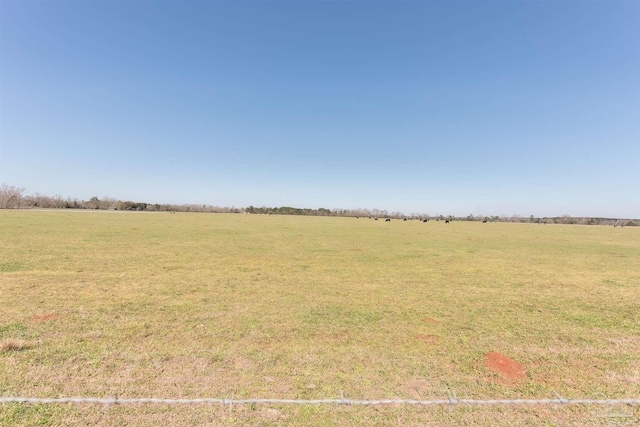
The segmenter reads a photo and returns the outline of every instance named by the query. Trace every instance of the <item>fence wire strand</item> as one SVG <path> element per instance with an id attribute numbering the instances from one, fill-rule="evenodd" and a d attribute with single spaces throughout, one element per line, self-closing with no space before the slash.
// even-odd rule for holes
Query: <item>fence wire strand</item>
<path id="1" fill-rule="evenodd" d="M 319 405 L 328 404 L 362 406 L 389 405 L 420 405 L 424 406 L 443 405 L 543 405 L 547 404 L 574 405 L 640 405 L 640 398 L 604 399 L 571 399 L 560 397 L 553 399 L 464 399 L 455 397 L 446 399 L 426 400 L 398 399 L 362 400 L 344 398 L 341 392 L 341 399 L 318 399 L 314 400 L 294 399 L 260 398 L 249 399 L 221 398 L 178 399 L 156 398 L 121 398 L 114 396 L 109 398 L 79 397 L 38 398 L 30 397 L 14 397 L 6 396 L 0 397 L 0 403 L 56 404 L 63 403 L 86 403 L 110 405 L 141 404 L 186 405 L 208 404 L 229 405 L 230 411 L 233 405 L 277 404 L 284 405 Z"/>

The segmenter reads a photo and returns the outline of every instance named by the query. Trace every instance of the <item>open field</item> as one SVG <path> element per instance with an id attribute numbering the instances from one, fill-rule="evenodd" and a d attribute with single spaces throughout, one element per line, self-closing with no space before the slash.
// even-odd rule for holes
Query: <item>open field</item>
<path id="1" fill-rule="evenodd" d="M 451 222 L 381 221 L 351 218 L 202 214 L 0 211 L 0 342 L 7 346 L 0 354 L 0 395 L 42 397 L 70 396 L 199 398 L 210 397 L 314 399 L 345 397 L 363 399 L 395 398 L 441 399 L 454 392 L 458 397 L 483 399 L 554 398 L 556 393 L 568 398 L 640 398 L 640 228 Z M 258 405 L 234 407 L 232 412 L 217 406 L 129 406 L 0 404 L 0 425 L 330 425 L 609 425 L 608 407 L 426 407 L 398 406 L 371 407 Z M 500 353 L 522 365 L 505 372 L 493 365 L 490 353 Z M 638 409 L 629 420 L 639 421 Z"/>

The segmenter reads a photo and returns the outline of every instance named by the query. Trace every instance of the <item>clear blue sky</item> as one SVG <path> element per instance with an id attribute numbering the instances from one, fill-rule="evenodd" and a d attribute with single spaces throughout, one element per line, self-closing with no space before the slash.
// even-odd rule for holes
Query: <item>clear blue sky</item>
<path id="1" fill-rule="evenodd" d="M 26 192 L 85 199 L 95 196 L 158 203 L 192 203 L 242 207 L 250 205 L 372 209 L 433 214 L 640 217 L 640 1 L 405 1 L 118 1 L 1 1 L 0 6 L 0 183 L 26 188 Z"/>

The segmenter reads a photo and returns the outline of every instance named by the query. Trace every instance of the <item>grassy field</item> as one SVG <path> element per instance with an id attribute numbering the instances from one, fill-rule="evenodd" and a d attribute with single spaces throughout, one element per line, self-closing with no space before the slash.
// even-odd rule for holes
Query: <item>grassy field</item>
<path id="1" fill-rule="evenodd" d="M 392 221 L 346 218 L 239 215 L 50 211 L 0 211 L 0 345 L 0 394 L 10 396 L 53 397 L 61 396 L 198 398 L 211 397 L 312 399 L 345 397 L 363 399 L 393 398 L 441 399 L 454 392 L 463 398 L 554 398 L 556 393 L 569 398 L 640 397 L 640 228 L 492 223 Z M 380 407 L 249 405 L 234 407 L 232 412 L 217 406 L 129 406 L 0 404 L 0 425 L 318 425 L 610 425 L 610 412 L 631 414 L 624 420 L 640 421 L 638 408 L 568 407 L 430 407 L 388 406 Z M 496 352 L 522 367 L 507 372 L 491 364 Z"/>

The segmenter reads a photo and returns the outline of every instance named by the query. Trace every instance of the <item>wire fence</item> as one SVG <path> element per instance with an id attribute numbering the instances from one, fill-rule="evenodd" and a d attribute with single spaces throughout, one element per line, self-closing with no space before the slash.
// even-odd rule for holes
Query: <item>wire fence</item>
<path id="1" fill-rule="evenodd" d="M 293 399 L 258 398 L 250 399 L 219 398 L 179 399 L 153 398 L 121 398 L 114 396 L 106 398 L 84 397 L 64 397 L 50 398 L 16 397 L 4 396 L 0 398 L 0 403 L 55 404 L 66 403 L 83 403 L 113 405 L 138 404 L 187 405 L 206 404 L 216 404 L 224 406 L 228 405 L 230 410 L 235 405 L 247 405 L 267 404 L 290 405 L 342 405 L 365 406 L 388 405 L 420 405 L 425 406 L 448 405 L 474 405 L 478 406 L 491 405 L 544 405 L 548 404 L 563 405 L 640 405 L 640 398 L 602 399 L 571 399 L 558 396 L 552 399 L 468 399 L 458 398 L 454 395 L 445 399 L 428 400 L 394 399 L 369 400 L 349 399 L 342 396 L 337 399 L 319 399 L 315 400 Z"/>

